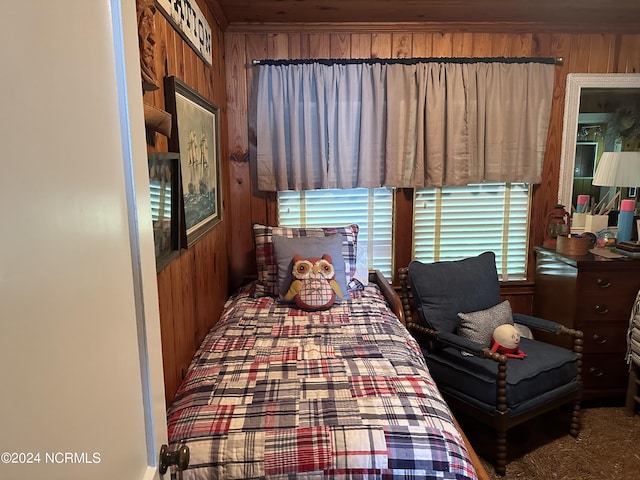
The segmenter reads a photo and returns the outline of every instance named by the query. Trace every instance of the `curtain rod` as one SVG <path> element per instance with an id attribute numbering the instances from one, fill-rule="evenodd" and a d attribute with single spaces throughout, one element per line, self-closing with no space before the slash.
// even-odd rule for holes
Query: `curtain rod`
<path id="1" fill-rule="evenodd" d="M 252 65 L 292 65 L 311 64 L 316 63 L 325 65 L 342 64 L 405 64 L 430 63 L 537 63 L 563 65 L 563 57 L 426 57 L 424 58 L 395 58 L 383 59 L 379 58 L 361 59 L 307 59 L 285 60 L 273 60 L 269 59 L 259 60 L 252 60 Z"/>

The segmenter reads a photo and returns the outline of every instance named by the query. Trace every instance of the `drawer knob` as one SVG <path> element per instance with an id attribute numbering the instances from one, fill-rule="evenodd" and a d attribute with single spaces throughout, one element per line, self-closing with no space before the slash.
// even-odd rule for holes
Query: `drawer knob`
<path id="1" fill-rule="evenodd" d="M 593 338 L 594 343 L 599 344 L 604 344 L 607 342 L 607 338 L 606 337 L 602 337 L 596 334 L 594 334 L 592 338 Z"/>
<path id="2" fill-rule="evenodd" d="M 601 288 L 608 288 L 611 284 L 610 280 L 606 278 L 599 278 L 599 276 L 596 280 L 596 284 Z"/>
<path id="3" fill-rule="evenodd" d="M 591 367 L 589 371 L 590 371 L 590 374 L 594 377 L 600 377 L 604 375 L 604 373 L 602 369 L 594 367 Z"/>
<path id="4" fill-rule="evenodd" d="M 599 313 L 600 314 L 604 314 L 608 312 L 608 306 L 605 304 L 597 304 L 594 308 L 595 312 Z"/>

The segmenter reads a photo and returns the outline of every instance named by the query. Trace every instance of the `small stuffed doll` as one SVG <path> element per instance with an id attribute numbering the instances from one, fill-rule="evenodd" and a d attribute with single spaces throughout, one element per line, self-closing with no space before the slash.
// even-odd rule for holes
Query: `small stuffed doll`
<path id="1" fill-rule="evenodd" d="M 509 358 L 517 358 L 521 359 L 527 356 L 523 351 L 519 349 L 520 339 L 520 334 L 514 326 L 510 324 L 504 324 L 495 328 L 491 340 L 492 342 L 491 351 L 504 355 Z"/>
<path id="2" fill-rule="evenodd" d="M 326 309 L 332 306 L 335 301 L 336 295 L 343 299 L 343 295 L 339 286 L 335 279 L 335 273 L 330 254 L 325 254 L 320 258 L 310 258 L 304 259 L 298 255 L 294 255 L 292 272 L 294 279 L 288 291 L 284 297 L 286 301 L 294 300 L 297 306 L 302 309 L 312 311 Z"/>

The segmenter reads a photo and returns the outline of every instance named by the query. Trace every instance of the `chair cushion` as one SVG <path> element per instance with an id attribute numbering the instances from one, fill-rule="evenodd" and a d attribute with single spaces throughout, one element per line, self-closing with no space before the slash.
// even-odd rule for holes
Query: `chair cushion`
<path id="1" fill-rule="evenodd" d="M 458 335 L 487 347 L 491 346 L 492 335 L 496 327 L 505 324 L 513 324 L 512 312 L 509 301 L 506 300 L 488 309 L 475 312 L 457 314 L 460 320 L 457 329 Z"/>
<path id="2" fill-rule="evenodd" d="M 521 338 L 520 348 L 528 355 L 522 359 L 507 359 L 507 386 L 506 391 L 507 407 L 511 413 L 517 413 L 541 403 L 541 399 L 549 400 L 550 392 L 565 393 L 571 384 L 575 384 L 572 388 L 577 388 L 577 355 L 573 351 L 539 341 Z M 497 390 L 496 383 L 498 364 L 492 360 L 463 356 L 459 349 L 447 346 L 436 352 L 423 351 L 433 378 L 442 391 L 473 404 L 490 412 L 496 410 Z"/>
<path id="3" fill-rule="evenodd" d="M 440 331 L 455 333 L 459 322 L 458 313 L 465 313 L 485 310 L 496 305 L 500 302 L 500 291 L 495 262 L 495 254 L 491 252 L 484 252 L 478 256 L 460 260 L 429 263 L 413 261 L 409 264 L 408 270 L 415 306 L 421 321 L 425 326 Z"/>

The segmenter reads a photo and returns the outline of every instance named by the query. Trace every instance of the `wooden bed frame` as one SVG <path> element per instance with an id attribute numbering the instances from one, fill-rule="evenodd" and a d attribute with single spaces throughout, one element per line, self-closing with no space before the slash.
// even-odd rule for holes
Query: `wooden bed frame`
<path id="1" fill-rule="evenodd" d="M 406 322 L 405 313 L 402 302 L 398 294 L 382 273 L 378 270 L 373 270 L 369 272 L 369 281 L 378 285 L 384 297 L 394 313 L 398 318 L 402 324 L 406 327 Z M 487 472 L 479 457 L 471 445 L 456 419 L 452 413 L 453 420 L 461 435 L 467 449 L 472 462 L 477 474 L 478 480 L 492 480 Z"/>

